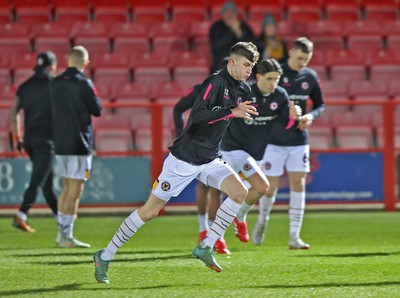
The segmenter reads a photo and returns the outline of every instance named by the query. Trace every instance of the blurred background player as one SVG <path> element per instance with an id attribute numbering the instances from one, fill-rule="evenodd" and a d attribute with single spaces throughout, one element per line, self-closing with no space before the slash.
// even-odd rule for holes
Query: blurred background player
<path id="1" fill-rule="evenodd" d="M 305 203 L 305 191 L 307 174 L 310 170 L 310 148 L 308 142 L 308 129 L 316 118 L 323 113 L 325 106 L 317 73 L 313 70 L 307 67 L 313 53 L 313 43 L 305 37 L 300 37 L 294 41 L 293 46 L 290 50 L 288 61 L 282 65 L 283 73 L 279 85 L 286 89 L 291 100 L 301 107 L 303 113 L 297 126 L 287 130 L 284 122 L 279 121 L 274 124 L 273 130 L 263 158 L 264 170 L 270 183 L 270 188 L 266 191 L 266 196 L 260 200 L 260 211 L 257 223 L 252 235 L 253 241 L 257 246 L 263 241 L 265 229 L 272 206 L 275 201 L 279 185 L 279 178 L 284 172 L 284 167 L 288 173 L 290 189 L 289 209 L 290 233 L 289 249 L 307 249 L 311 246 L 301 240 L 300 233 L 304 215 Z M 306 103 L 309 97 L 312 102 L 312 111 L 306 114 Z"/>
<path id="2" fill-rule="evenodd" d="M 285 41 L 278 33 L 278 25 L 276 20 L 271 13 L 266 13 L 262 21 L 262 29 L 257 46 L 260 52 L 261 58 L 265 59 L 269 58 L 277 60 L 279 63 L 283 63 L 287 61 L 288 57 L 288 53 L 287 46 Z"/>
<path id="3" fill-rule="evenodd" d="M 201 261 L 208 267 L 218 272 L 222 272 L 222 267 L 217 263 L 213 249 L 215 243 L 223 232 L 229 227 L 247 194 L 247 190 L 240 178 L 227 163 L 221 160 L 220 143 L 224 131 L 234 117 L 252 119 L 250 115 L 258 115 L 256 109 L 247 101 L 242 102 L 241 99 L 250 91 L 250 87 L 245 83 L 259 57 L 256 46 L 250 42 L 240 42 L 231 47 L 228 64 L 225 68 L 207 78 L 202 84 L 184 131 L 174 142 L 170 148 L 170 153 L 164 162 L 162 170 L 154 184 L 151 194 L 145 204 L 130 214 L 119 227 L 106 248 L 96 252 L 93 257 L 95 268 L 95 279 L 101 283 L 109 283 L 108 272 L 109 266 L 117 251 L 148 221 L 154 218 L 172 197 L 178 196 L 193 180 L 197 179 L 208 185 L 221 190 L 230 196 L 220 205 L 214 221 L 205 239 L 193 249 L 192 255 Z"/>
<path id="4" fill-rule="evenodd" d="M 75 216 L 77 212 L 81 195 L 83 191 L 85 181 L 89 178 L 92 162 L 93 132 L 91 121 L 91 116 L 100 116 L 101 112 L 101 105 L 94 86 L 90 79 L 87 79 L 83 73 L 84 69 L 90 64 L 89 55 L 86 49 L 81 46 L 75 46 L 70 51 L 68 57 L 68 68 L 50 83 L 54 136 L 56 160 L 58 164 L 63 182 L 63 186 L 58 205 L 59 209 L 60 221 L 59 231 L 61 234 L 61 238 L 58 244 L 61 247 L 90 247 L 90 245 L 82 242 L 74 238 L 73 231 Z"/>
<path id="5" fill-rule="evenodd" d="M 215 215 L 221 203 L 221 195 L 220 191 L 214 188 L 207 186 L 199 180 L 196 189 L 196 199 L 199 228 L 199 233 L 198 237 L 200 242 L 206 238 L 209 227 L 215 219 Z M 174 107 L 173 114 L 175 128 L 177 137 L 181 135 L 184 125 L 184 121 L 183 117 L 184 112 L 192 108 L 196 98 L 199 93 L 201 84 L 199 84 L 194 86 L 178 101 Z M 221 254 L 231 254 L 222 235 L 216 242 L 214 246 L 214 250 Z M 229 59 L 224 59 L 225 65 Z"/>
<path id="6" fill-rule="evenodd" d="M 27 221 L 29 211 L 35 202 L 38 194 L 39 187 L 41 187 L 45 200 L 57 219 L 57 198 L 53 191 L 53 181 L 52 167 L 54 156 L 54 151 L 50 97 L 49 82 L 56 75 L 57 67 L 57 60 L 54 53 L 48 51 L 40 53 L 37 57 L 37 60 L 33 76 L 23 83 L 18 87 L 14 101 L 10 111 L 10 126 L 13 136 L 14 147 L 22 154 L 22 150 L 24 149 L 32 162 L 32 171 L 29 185 L 24 194 L 22 203 L 13 221 L 13 226 L 27 232 L 34 233 L 36 230 L 29 225 Z M 22 110 L 24 113 L 24 125 L 23 144 L 21 141 L 21 119 L 18 113 Z"/>
<path id="7" fill-rule="evenodd" d="M 272 128 L 272 123 L 278 119 L 286 124 L 285 129 L 292 127 L 301 114 L 300 109 L 290 102 L 287 92 L 282 88 L 277 85 L 282 73 L 282 68 L 276 60 L 272 59 L 263 59 L 256 66 L 256 78 L 257 82 L 251 85 L 251 93 L 244 99 L 252 101 L 252 105 L 257 108 L 259 115 L 250 120 L 244 119 L 233 119 L 231 124 L 225 131 L 221 145 L 223 152 L 222 158 L 238 173 L 241 178 L 250 184 L 248 194 L 241 207 L 234 221 L 234 227 L 236 236 L 243 242 L 249 242 L 249 237 L 247 232 L 246 219 L 246 214 L 250 209 L 268 189 L 269 183 L 260 167 L 265 150 Z"/>
<path id="8" fill-rule="evenodd" d="M 222 62 L 224 57 L 230 56 L 229 55 L 230 48 L 239 41 L 250 41 L 256 43 L 256 39 L 253 32 L 247 23 L 241 20 L 239 16 L 237 7 L 233 1 L 228 1 L 221 7 L 221 19 L 213 23 L 209 32 L 209 42 L 211 47 L 212 59 L 211 73 L 225 67 L 226 63 Z"/>

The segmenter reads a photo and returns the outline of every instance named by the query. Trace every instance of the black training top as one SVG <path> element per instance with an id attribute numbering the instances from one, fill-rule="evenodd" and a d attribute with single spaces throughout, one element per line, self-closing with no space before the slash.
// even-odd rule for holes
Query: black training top
<path id="1" fill-rule="evenodd" d="M 36 72 L 33 76 L 19 86 L 16 93 L 20 100 L 20 104 L 24 112 L 24 142 L 30 144 L 43 141 L 52 140 L 53 137 L 52 132 L 51 109 L 49 85 L 51 78 L 49 74 Z"/>
<path id="2" fill-rule="evenodd" d="M 169 149 L 174 156 L 179 159 L 192 164 L 199 165 L 207 163 L 221 156 L 220 147 L 222 136 L 233 115 L 231 109 L 236 107 L 245 98 L 250 91 L 250 87 L 247 83 L 234 80 L 227 71 L 227 67 L 212 75 L 201 84 L 200 91 L 197 96 L 186 126 L 182 134 Z"/>
<path id="3" fill-rule="evenodd" d="M 196 98 L 199 92 L 201 84 L 198 84 L 193 87 L 187 91 L 185 95 L 178 101 L 174 107 L 173 114 L 175 129 L 177 138 L 179 136 L 180 136 L 183 130 L 183 114 L 185 111 L 191 109 L 194 104 Z"/>
<path id="4" fill-rule="evenodd" d="M 52 109 L 55 147 L 55 153 L 58 155 L 87 155 L 92 152 L 93 142 L 93 131 L 91 121 L 91 115 L 96 116 L 100 116 L 101 112 L 101 105 L 94 86 L 90 79 L 86 78 L 83 73 L 76 68 L 67 68 L 65 72 L 53 79 L 50 85 Z"/>
<path id="5" fill-rule="evenodd" d="M 295 104 L 301 107 L 303 115 L 307 113 L 306 106 L 307 99 L 310 98 L 312 102 L 312 109 L 311 113 L 315 119 L 321 115 L 325 108 L 325 106 L 322 94 L 318 77 L 315 71 L 306 67 L 298 71 L 293 71 L 286 63 L 282 65 L 283 73 L 280 80 L 279 85 L 283 87 L 287 92 L 291 101 L 294 101 Z M 285 121 L 275 121 L 269 143 L 272 144 L 282 146 L 297 146 L 307 144 L 308 130 L 302 131 L 295 125 L 289 129 L 285 129 L 286 124 Z"/>
<path id="6" fill-rule="evenodd" d="M 279 119 L 284 123 L 289 124 L 289 105 L 290 101 L 287 92 L 282 88 L 278 86 L 273 93 L 264 96 L 259 89 L 256 82 L 251 87 L 251 92 L 249 96 L 246 100 L 251 100 L 256 108 L 259 114 L 251 121 L 239 118 L 234 118 L 224 134 L 221 146 L 222 150 L 227 151 L 240 150 L 244 150 L 256 160 L 262 160 L 274 122 Z"/>

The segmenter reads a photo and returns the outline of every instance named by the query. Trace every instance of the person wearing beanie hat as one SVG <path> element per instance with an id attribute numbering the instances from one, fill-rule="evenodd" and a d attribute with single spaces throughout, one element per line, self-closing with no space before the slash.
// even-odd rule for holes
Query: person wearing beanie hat
<path id="1" fill-rule="evenodd" d="M 221 8 L 221 19 L 213 23 L 209 32 L 209 42 L 211 47 L 212 61 L 211 72 L 214 72 L 224 67 L 221 61 L 222 61 L 224 57 L 229 56 L 229 51 L 231 47 L 239 41 L 243 41 L 256 43 L 257 40 L 248 24 L 243 21 L 239 18 L 237 6 L 233 1 L 227 1 Z"/>
<path id="2" fill-rule="evenodd" d="M 57 199 L 53 191 L 52 180 L 53 180 L 52 165 L 54 154 L 50 100 L 49 83 L 57 70 L 57 59 L 54 53 L 49 51 L 38 54 L 33 76 L 24 82 L 18 87 L 14 101 L 10 111 L 10 126 L 13 138 L 13 146 L 21 154 L 25 151 L 28 155 L 32 163 L 32 172 L 29 185 L 23 196 L 23 201 L 13 221 L 13 226 L 26 232 L 33 233 L 37 231 L 27 223 L 28 213 L 36 200 L 39 188 L 41 188 L 45 199 L 57 220 Z M 19 114 L 21 110 L 24 112 L 24 133 L 22 142 L 20 130 L 21 125 Z"/>
<path id="3" fill-rule="evenodd" d="M 260 52 L 262 58 L 267 59 L 269 58 L 277 60 L 281 64 L 285 62 L 288 58 L 288 51 L 286 43 L 278 34 L 278 25 L 276 20 L 271 13 L 266 13 L 262 21 L 262 28 L 257 45 Z"/>

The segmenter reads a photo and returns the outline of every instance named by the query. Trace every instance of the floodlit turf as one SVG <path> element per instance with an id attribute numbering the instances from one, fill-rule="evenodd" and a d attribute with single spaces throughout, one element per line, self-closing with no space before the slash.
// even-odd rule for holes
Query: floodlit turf
<path id="1" fill-rule="evenodd" d="M 53 218 L 31 218 L 31 225 L 37 229 L 37 234 L 27 234 L 11 227 L 11 218 L 0 218 L 0 297 L 194 297 L 367 297 L 400 297 L 400 214 L 379 212 L 341 213 L 310 212 L 306 214 L 303 231 L 303 240 L 312 245 L 310 250 L 296 251 L 288 250 L 288 219 L 286 213 L 273 213 L 265 242 L 258 248 L 251 243 L 241 243 L 234 237 L 232 227 L 227 231 L 226 238 L 232 253 L 231 258 L 217 254 L 217 260 L 223 268 L 221 274 L 207 268 L 198 260 L 191 258 L 191 252 L 196 244 L 197 234 L 197 216 L 168 216 L 160 217 L 147 224 L 120 250 L 109 270 L 111 285 L 97 284 L 93 274 L 92 253 L 106 245 L 124 217 L 81 217 L 76 224 L 76 235 L 78 239 L 92 244 L 92 249 L 62 249 L 55 246 L 56 223 Z M 249 216 L 250 230 L 255 225 L 256 213 Z"/>

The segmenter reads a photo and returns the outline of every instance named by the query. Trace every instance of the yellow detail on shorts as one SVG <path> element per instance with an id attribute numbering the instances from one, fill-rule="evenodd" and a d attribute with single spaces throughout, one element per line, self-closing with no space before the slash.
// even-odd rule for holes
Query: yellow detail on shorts
<path id="1" fill-rule="evenodd" d="M 239 172 L 239 175 L 242 180 L 246 180 L 247 178 L 244 174 L 243 172 Z"/>
<path id="2" fill-rule="evenodd" d="M 158 179 L 154 181 L 152 188 L 152 190 L 155 190 L 159 183 Z"/>
<path id="3" fill-rule="evenodd" d="M 87 179 L 91 178 L 90 177 L 90 171 L 88 168 L 85 173 L 86 180 Z"/>

